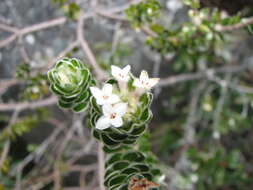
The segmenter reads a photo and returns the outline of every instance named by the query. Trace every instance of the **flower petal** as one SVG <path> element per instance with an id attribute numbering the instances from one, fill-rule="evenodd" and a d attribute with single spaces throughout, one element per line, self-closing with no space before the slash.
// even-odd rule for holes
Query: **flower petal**
<path id="1" fill-rule="evenodd" d="M 98 105 L 102 105 L 106 104 L 106 100 L 105 99 L 101 97 L 102 98 L 97 98 L 96 101 Z"/>
<path id="2" fill-rule="evenodd" d="M 117 116 L 119 117 L 115 117 L 115 118 L 110 120 L 111 124 L 115 127 L 119 127 L 123 125 L 123 121 L 121 117 Z"/>
<path id="3" fill-rule="evenodd" d="M 96 124 L 95 128 L 102 130 L 107 128 L 110 127 L 110 123 L 111 123 L 110 119 L 107 117 L 103 116 L 99 118 Z"/>
<path id="4" fill-rule="evenodd" d="M 90 88 L 92 95 L 97 99 L 95 100 L 102 98 L 102 92 L 99 88 L 95 87 L 90 87 Z"/>
<path id="5" fill-rule="evenodd" d="M 104 95 L 106 95 L 110 96 L 112 93 L 113 86 L 110 84 L 106 83 L 106 85 L 105 83 L 102 89 Z"/>
<path id="6" fill-rule="evenodd" d="M 149 77 L 147 71 L 143 70 L 140 75 L 140 81 L 146 82 L 147 80 L 148 82 Z"/>
<path id="7" fill-rule="evenodd" d="M 110 104 L 114 104 L 120 101 L 120 99 L 117 95 L 113 94 L 108 98 L 107 102 Z"/>
<path id="8" fill-rule="evenodd" d="M 120 72 L 121 74 L 121 69 L 118 67 L 114 65 L 111 65 L 111 73 L 113 77 L 114 75 L 115 79 L 119 74 Z"/>
<path id="9" fill-rule="evenodd" d="M 102 106 L 102 110 L 104 115 L 109 117 L 114 111 L 114 110 L 113 106 L 109 104 L 106 104 Z"/>
<path id="10" fill-rule="evenodd" d="M 128 109 L 127 103 L 119 103 L 113 106 L 113 110 L 116 114 L 117 113 L 118 116 L 123 116 L 127 111 L 127 107 Z"/>
<path id="11" fill-rule="evenodd" d="M 157 78 L 153 78 L 149 79 L 149 80 L 148 84 L 149 83 L 148 87 L 151 88 L 156 85 L 159 81 L 161 79 Z"/>
<path id="12" fill-rule="evenodd" d="M 125 66 L 122 70 L 122 74 L 125 76 L 127 76 L 131 68 L 131 67 L 132 66 L 129 65 Z"/>
<path id="13" fill-rule="evenodd" d="M 143 88 L 143 86 L 140 80 L 139 79 L 135 79 L 133 83 L 133 86 L 140 88 Z"/>

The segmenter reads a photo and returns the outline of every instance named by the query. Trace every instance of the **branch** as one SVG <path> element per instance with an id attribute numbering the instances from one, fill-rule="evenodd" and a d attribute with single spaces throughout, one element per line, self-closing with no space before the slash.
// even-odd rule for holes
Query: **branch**
<path id="1" fill-rule="evenodd" d="M 49 106 L 55 104 L 57 102 L 57 98 L 56 96 L 52 96 L 46 99 L 40 100 L 39 100 L 35 102 L 30 102 L 16 103 L 12 103 L 0 104 L 0 111 L 10 111 L 17 110 L 21 111 L 27 109 L 33 109 L 41 107 Z"/>
<path id="2" fill-rule="evenodd" d="M 0 95 L 4 93 L 6 90 L 7 89 L 11 86 L 15 85 L 19 83 L 20 83 L 20 81 L 16 79 L 7 79 L 3 80 L 0 80 Z"/>
<path id="3" fill-rule="evenodd" d="M 26 27 L 22 29 L 19 29 L 2 24 L 0 24 L 0 29 L 1 29 L 13 32 L 13 33 L 11 36 L 4 40 L 0 41 L 0 48 L 2 48 L 9 44 L 18 38 L 23 36 L 23 35 L 41 30 L 42 30 L 53 27 L 58 26 L 63 24 L 68 20 L 64 17 L 60 17 L 52 20 L 46 21 L 41 23 Z"/>
<path id="4" fill-rule="evenodd" d="M 220 68 L 214 69 L 208 69 L 204 71 L 195 73 L 184 74 L 173 76 L 168 77 L 160 80 L 160 81 L 157 86 L 162 87 L 173 85 L 177 83 L 179 83 L 189 81 L 196 80 L 208 77 L 211 75 L 222 73 L 236 73 L 247 69 L 253 66 L 253 62 L 249 62 L 241 65 L 229 66 L 225 66 Z"/>
<path id="5" fill-rule="evenodd" d="M 100 141 L 98 144 L 98 170 L 99 180 L 99 184 L 100 190 L 105 190 L 104 183 L 104 176 L 105 172 L 104 163 L 104 158 L 103 145 Z"/>
<path id="6" fill-rule="evenodd" d="M 232 25 L 228 26 L 224 26 L 218 25 L 216 30 L 220 32 L 233 31 L 244 27 L 248 25 L 253 24 L 253 17 L 249 17 L 251 18 L 243 19 L 241 19 L 243 20 L 239 23 Z"/>
<path id="7" fill-rule="evenodd" d="M 1 23 L 0 24 L 0 30 L 5 30 L 3 31 L 11 32 L 15 33 L 18 29 L 19 28 L 14 27 Z"/>
<path id="8" fill-rule="evenodd" d="M 84 22 L 86 18 L 85 19 L 85 14 L 81 13 L 81 14 L 78 20 L 77 31 L 77 37 L 81 44 L 81 46 L 87 57 L 90 63 L 94 70 L 96 76 L 98 80 L 103 80 L 107 78 L 107 74 L 102 70 L 98 64 L 97 65 L 96 59 L 87 42 L 85 38 L 84 37 Z"/>
<path id="9" fill-rule="evenodd" d="M 8 155 L 10 148 L 10 140 L 7 140 L 4 145 L 4 148 L 2 152 L 1 151 L 0 166 L 0 171 L 2 169 L 6 159 L 8 156 Z"/>
<path id="10" fill-rule="evenodd" d="M 4 164 L 10 150 L 10 144 L 11 144 L 10 140 L 7 140 L 4 145 L 4 149 L 1 154 L 0 163 L 0 170 L 1 170 Z M 18 110 L 15 110 L 15 113 L 14 111 L 7 127 L 5 128 L 8 130 L 10 129 L 11 125 L 13 125 L 16 121 L 19 115 L 20 111 L 21 110 L 16 109 Z"/>

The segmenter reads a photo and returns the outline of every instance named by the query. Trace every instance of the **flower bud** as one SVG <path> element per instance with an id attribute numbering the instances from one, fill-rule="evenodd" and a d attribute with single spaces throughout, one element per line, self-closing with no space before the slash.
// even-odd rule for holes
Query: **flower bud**
<path id="1" fill-rule="evenodd" d="M 91 81 L 90 72 L 80 61 L 76 59 L 64 58 L 56 63 L 55 67 L 51 69 L 48 73 L 48 77 L 51 84 L 50 88 L 56 95 L 60 96 L 59 101 L 59 105 L 64 108 L 71 108 L 77 112 L 83 111 L 87 106 L 87 100 L 89 99 L 90 93 L 88 88 Z"/>

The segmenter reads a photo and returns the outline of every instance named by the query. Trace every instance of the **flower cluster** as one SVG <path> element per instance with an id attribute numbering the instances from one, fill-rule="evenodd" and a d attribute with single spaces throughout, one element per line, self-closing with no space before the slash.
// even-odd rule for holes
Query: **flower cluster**
<path id="1" fill-rule="evenodd" d="M 96 123 L 95 128 L 102 130 L 106 129 L 112 126 L 116 128 L 123 126 L 123 119 L 128 117 L 126 116 L 137 110 L 132 107 L 136 107 L 136 103 L 141 95 L 149 90 L 159 82 L 159 78 L 149 78 L 147 71 L 142 71 L 139 78 L 135 78 L 130 72 L 131 68 L 129 64 L 122 69 L 116 66 L 112 65 L 111 68 L 111 73 L 114 78 L 117 81 L 119 88 L 114 87 L 114 85 L 109 83 L 105 83 L 101 90 L 97 87 L 90 87 L 90 90 L 98 105 L 102 106 L 102 116 L 98 119 Z"/>

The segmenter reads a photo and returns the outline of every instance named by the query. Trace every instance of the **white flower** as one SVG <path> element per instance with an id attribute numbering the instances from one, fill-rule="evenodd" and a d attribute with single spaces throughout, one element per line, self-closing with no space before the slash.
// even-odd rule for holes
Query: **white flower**
<path id="1" fill-rule="evenodd" d="M 116 78 L 119 81 L 127 82 L 130 79 L 129 74 L 131 67 L 130 65 L 125 66 L 123 69 L 120 68 L 116 66 L 112 65 L 111 68 L 111 72 L 112 76 Z"/>
<path id="2" fill-rule="evenodd" d="M 127 112 L 127 103 L 117 103 L 119 104 L 111 105 L 109 104 L 103 105 L 102 109 L 103 111 L 103 116 L 99 118 L 97 122 L 95 127 L 98 129 L 102 130 L 107 128 L 111 126 L 118 127 L 122 126 L 123 124 L 122 116 Z"/>
<path id="3" fill-rule="evenodd" d="M 169 9 L 171 11 L 175 12 L 182 8 L 183 7 L 183 3 L 178 0 L 170 0 L 168 1 L 167 1 L 166 5 L 167 9 Z"/>
<path id="4" fill-rule="evenodd" d="M 149 9 L 148 7 L 147 12 L 150 16 L 153 12 L 154 11 L 150 8 Z"/>
<path id="5" fill-rule="evenodd" d="M 133 84 L 134 86 L 139 88 L 143 88 L 147 90 L 149 90 L 159 82 L 159 78 L 149 78 L 148 73 L 146 71 L 142 71 L 139 78 L 135 79 Z"/>
<path id="6" fill-rule="evenodd" d="M 110 84 L 105 84 L 101 90 L 99 88 L 95 87 L 90 87 L 91 92 L 92 94 L 96 99 L 97 104 L 101 105 L 108 104 L 112 104 L 116 103 L 120 101 L 120 99 L 117 95 L 113 94 L 112 95 L 113 86 Z"/>

